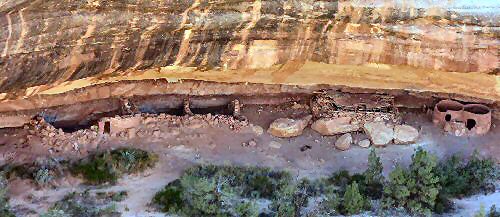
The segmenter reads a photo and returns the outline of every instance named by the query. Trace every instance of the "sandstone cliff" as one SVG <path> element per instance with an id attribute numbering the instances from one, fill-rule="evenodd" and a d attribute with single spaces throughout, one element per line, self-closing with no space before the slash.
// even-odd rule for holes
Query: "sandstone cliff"
<path id="1" fill-rule="evenodd" d="M 0 92 L 10 92 L 38 85 L 52 85 L 93 76 L 111 76 L 121 71 L 151 69 L 167 66 L 195 67 L 195 71 L 268 68 L 278 65 L 286 65 L 293 70 L 308 61 L 328 64 L 351 65 L 362 65 L 371 63 L 408 66 L 429 70 L 498 74 L 499 22 L 499 4 L 492 1 L 478 1 L 464 5 L 457 1 L 435 1 L 428 5 L 416 0 L 378 1 L 297 0 L 149 0 L 145 1 L 65 0 L 5 0 L 0 2 Z"/>

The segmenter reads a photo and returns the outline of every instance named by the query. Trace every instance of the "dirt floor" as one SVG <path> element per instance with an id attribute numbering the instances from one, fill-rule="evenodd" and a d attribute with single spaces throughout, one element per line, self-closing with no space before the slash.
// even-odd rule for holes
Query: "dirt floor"
<path id="1" fill-rule="evenodd" d="M 159 155 L 159 162 L 155 167 L 140 174 L 125 176 L 114 186 L 102 187 L 85 186 L 76 178 L 67 178 L 60 180 L 57 188 L 37 188 L 27 180 L 15 180 L 10 183 L 9 188 L 10 201 L 15 210 L 25 216 L 33 216 L 48 209 L 51 204 L 70 192 L 88 189 L 95 191 L 116 191 L 127 190 L 129 197 L 118 204 L 118 209 L 126 216 L 165 216 L 153 209 L 149 204 L 154 194 L 169 182 L 179 177 L 182 171 L 193 165 L 202 163 L 263 166 L 291 171 L 298 179 L 302 177 L 315 178 L 327 175 L 340 169 L 344 169 L 354 172 L 361 172 L 366 169 L 369 150 L 355 145 L 345 152 L 334 148 L 336 136 L 324 137 L 307 127 L 301 136 L 288 139 L 282 139 L 271 136 L 266 131 L 272 121 L 281 117 L 299 117 L 305 115 L 308 110 L 305 105 L 282 105 L 280 106 L 245 106 L 241 113 L 248 118 L 248 124 L 236 121 L 229 117 L 221 117 L 214 115 L 198 115 L 190 117 L 166 117 L 158 121 L 153 121 L 140 127 L 140 129 L 159 131 L 158 135 L 148 136 L 109 138 L 98 137 L 84 146 L 65 148 L 56 151 L 43 144 L 42 139 L 34 137 L 27 139 L 28 129 L 12 129 L 0 131 L 0 163 L 28 162 L 41 157 L 52 157 L 81 158 L 87 153 L 95 150 L 125 146 L 131 146 L 155 152 Z M 420 112 L 403 112 L 403 122 L 420 129 L 420 137 L 415 145 L 390 145 L 384 148 L 377 148 L 377 154 L 381 157 L 386 175 L 398 164 L 408 165 L 414 149 L 419 146 L 443 158 L 456 153 L 467 156 L 477 149 L 481 155 L 493 157 L 500 163 L 500 121 L 495 121 L 490 132 L 486 136 L 465 138 L 448 135 L 432 124 L 429 116 Z M 487 208 L 493 204 L 500 206 L 500 192 L 498 188 L 495 193 L 485 196 L 478 196 L 457 201 L 458 210 L 452 215 L 461 216 L 470 216 L 478 210 L 481 203 Z M 360 133 L 353 136 L 355 141 L 366 138 L 366 135 Z M 304 151 L 300 148 L 308 144 L 310 149 Z"/>

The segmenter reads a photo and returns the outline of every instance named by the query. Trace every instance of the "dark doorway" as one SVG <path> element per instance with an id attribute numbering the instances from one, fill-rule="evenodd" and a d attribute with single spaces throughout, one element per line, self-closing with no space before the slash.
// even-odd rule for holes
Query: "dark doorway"
<path id="1" fill-rule="evenodd" d="M 110 122 L 108 121 L 106 121 L 104 125 L 104 133 L 106 134 L 110 134 Z"/>
<path id="2" fill-rule="evenodd" d="M 451 121 L 451 114 L 446 114 L 445 119 L 445 121 L 449 121 L 447 122 Z"/>
<path id="3" fill-rule="evenodd" d="M 472 129 L 476 126 L 476 121 L 473 119 L 467 119 L 466 124 L 467 129 L 471 130 Z"/>

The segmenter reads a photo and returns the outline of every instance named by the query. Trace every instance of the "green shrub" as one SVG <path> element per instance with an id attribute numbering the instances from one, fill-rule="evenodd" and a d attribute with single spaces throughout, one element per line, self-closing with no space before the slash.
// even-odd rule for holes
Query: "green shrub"
<path id="1" fill-rule="evenodd" d="M 182 195 L 183 190 L 179 179 L 178 179 L 173 182 L 169 183 L 164 189 L 156 193 L 156 194 L 153 199 L 153 203 L 158 204 L 163 212 L 175 212 L 179 211 L 182 207 L 183 206 Z"/>
<path id="2" fill-rule="evenodd" d="M 339 195 L 333 187 L 330 187 L 326 189 L 325 194 L 325 198 L 321 203 L 321 210 L 323 214 L 327 216 L 338 215 L 339 213 L 339 208 L 341 204 L 342 198 L 339 197 Z"/>
<path id="3" fill-rule="evenodd" d="M 490 170 L 491 165 L 484 160 L 472 160 L 466 164 L 453 158 L 437 166 L 436 157 L 421 149 L 417 149 L 413 156 L 410 167 L 406 170 L 399 166 L 389 174 L 389 179 L 385 183 L 382 173 L 382 165 L 374 150 L 369 154 L 369 166 L 363 174 L 355 174 L 351 176 L 348 171 L 339 171 L 334 173 L 329 177 L 311 181 L 303 178 L 299 183 L 292 181 L 290 173 L 274 171 L 267 168 L 222 166 L 207 165 L 194 167 L 185 171 L 179 179 L 169 184 L 161 191 L 156 194 L 153 200 L 164 212 L 173 213 L 182 216 L 254 216 L 259 215 L 259 209 L 256 204 L 257 199 L 266 199 L 272 201 L 265 216 L 284 216 L 288 217 L 309 216 L 328 216 L 342 214 L 351 215 L 370 209 L 370 197 L 374 198 L 382 196 L 382 208 L 401 208 L 418 215 L 427 215 L 438 206 L 441 200 L 439 196 L 446 195 L 445 200 L 450 196 L 457 195 L 471 183 L 483 184 L 491 181 Z M 310 197 L 321 201 L 313 210 L 303 208 L 307 206 Z M 478 174 L 479 178 L 470 179 L 467 173 Z M 469 171 L 464 168 L 474 168 L 483 171 Z"/>
<path id="4" fill-rule="evenodd" d="M 96 192 L 95 194 L 95 198 L 98 199 L 103 200 L 109 199 L 112 201 L 116 202 L 120 202 L 124 200 L 128 197 L 128 192 L 126 191 L 121 191 L 117 192 Z"/>
<path id="5" fill-rule="evenodd" d="M 102 195 L 95 194 L 85 191 L 80 193 L 78 192 L 74 192 L 67 195 L 61 200 L 57 202 L 51 207 L 47 213 L 40 215 L 46 217 L 115 217 L 120 216 L 120 213 L 116 211 L 116 207 L 112 200 L 112 194 L 107 195 L 106 197 L 102 197 Z"/>
<path id="6" fill-rule="evenodd" d="M 476 213 L 475 213 L 474 217 L 500 217 L 500 210 L 497 209 L 495 205 L 492 205 L 490 208 L 488 213 L 487 214 L 485 208 L 483 204 L 480 205 L 480 210 Z"/>
<path id="7" fill-rule="evenodd" d="M 360 193 L 358 187 L 358 183 L 354 182 L 348 186 L 346 190 L 342 201 L 344 213 L 348 215 L 358 214 L 359 213 L 364 209 L 365 205 L 365 200 L 361 194 Z"/>
<path id="8" fill-rule="evenodd" d="M 409 169 L 409 179 L 413 181 L 408 181 L 408 185 L 410 192 L 410 198 L 408 205 L 409 210 L 415 213 L 425 214 L 429 214 L 434 207 L 437 195 L 440 189 L 439 183 L 439 177 L 435 172 L 435 168 L 437 165 L 437 158 L 426 151 L 422 149 L 418 149 L 412 158 L 412 162 Z"/>
<path id="9" fill-rule="evenodd" d="M 378 164 L 376 154 L 375 156 L 373 151 L 370 158 L 370 165 L 366 172 L 362 174 L 355 174 L 351 176 L 348 171 L 343 170 L 333 173 L 328 180 L 327 184 L 332 185 L 331 187 L 327 187 L 326 199 L 323 204 L 323 208 L 327 208 L 331 210 L 323 213 L 329 215 L 338 214 L 338 212 L 349 215 L 351 214 L 358 213 L 365 210 L 370 209 L 370 201 L 366 198 L 382 193 L 370 192 L 378 179 L 383 179 L 380 171 L 380 177 L 378 177 L 377 172 L 380 169 Z M 369 173 L 371 181 L 369 181 L 370 185 L 367 185 L 365 173 Z M 344 198 L 339 198 L 338 195 L 344 195 Z M 356 199 L 360 199 L 356 196 L 362 197 L 359 201 Z"/>
<path id="10" fill-rule="evenodd" d="M 332 174 L 327 180 L 328 184 L 338 187 L 338 193 L 342 195 L 344 194 L 346 189 L 348 185 L 352 184 L 353 182 L 357 182 L 361 192 L 364 193 L 365 185 L 365 178 L 364 174 L 355 174 L 351 175 L 348 171 L 344 170 L 340 170 Z"/>
<path id="11" fill-rule="evenodd" d="M 241 202 L 236 204 L 234 208 L 235 216 L 242 217 L 255 217 L 259 216 L 259 210 L 255 202 L 253 201 L 241 201 Z"/>
<path id="12" fill-rule="evenodd" d="M 40 217 L 69 217 L 71 216 L 67 214 L 62 210 L 51 208 L 53 209 L 49 209 L 46 213 L 40 215 Z"/>
<path id="13" fill-rule="evenodd" d="M 382 195 L 384 178 L 382 174 L 383 167 L 379 157 L 375 154 L 375 149 L 371 149 L 368 159 L 368 166 L 367 170 L 363 173 L 364 179 L 364 183 L 361 183 L 362 187 L 363 193 L 374 199 L 379 199 Z"/>
<path id="14" fill-rule="evenodd" d="M 480 210 L 474 214 L 474 217 L 486 217 L 486 212 L 483 204 L 480 205 Z"/>
<path id="15" fill-rule="evenodd" d="M 188 175 L 181 177 L 180 181 L 183 191 L 183 196 L 184 202 L 192 209 L 189 209 L 190 213 L 202 216 L 214 216 L 218 214 L 222 211 L 220 196 L 220 189 L 217 189 L 219 183 L 217 183 L 215 179 L 209 179 L 202 177 L 192 176 Z"/>
<path id="16" fill-rule="evenodd" d="M 311 196 L 311 192 L 309 192 L 309 187 L 311 183 L 309 180 L 303 178 L 297 186 L 293 195 L 293 200 L 294 208 L 296 212 L 296 216 L 303 216 L 301 211 L 303 207 L 307 206 L 309 199 L 312 195 Z"/>
<path id="17" fill-rule="evenodd" d="M 397 166 L 389 175 L 389 179 L 388 183 L 384 187 L 384 194 L 383 203 L 385 208 L 394 207 L 406 207 L 408 199 L 410 195 L 410 191 L 408 186 L 408 182 L 410 182 L 408 173 L 401 167 Z"/>
<path id="18" fill-rule="evenodd" d="M 339 187 L 340 189 L 344 189 L 350 184 L 353 182 L 353 179 L 349 172 L 346 170 L 341 170 L 334 173 L 329 177 L 328 181 L 329 183 Z"/>
<path id="19" fill-rule="evenodd" d="M 495 171 L 496 169 L 492 160 L 490 159 L 480 159 L 477 152 L 474 152 L 467 163 L 465 160 L 455 155 L 440 163 L 436 169 L 436 172 L 439 177 L 439 184 L 441 187 L 435 204 L 434 211 L 438 213 L 442 213 L 451 210 L 453 203 L 452 205 L 451 198 L 459 198 L 476 194 L 480 192 L 487 192 L 494 188 L 493 182 L 495 179 Z"/>
<path id="20" fill-rule="evenodd" d="M 8 202 L 7 191 L 7 181 L 5 178 L 3 170 L 1 173 L 0 171 L 0 216 L 5 217 L 15 217 L 15 215 L 10 211 L 10 207 Z"/>
<path id="21" fill-rule="evenodd" d="M 439 183 L 439 178 L 437 174 L 435 174 L 435 168 L 437 164 L 435 156 L 431 155 L 423 149 L 417 149 L 415 154 L 412 157 L 412 162 L 408 171 L 407 172 L 398 166 L 390 175 L 389 182 L 384 189 L 384 205 L 389 206 L 403 207 L 412 212 L 418 214 L 424 214 L 428 215 L 434 207 L 437 196 L 440 188 Z"/>
<path id="22" fill-rule="evenodd" d="M 296 191 L 296 186 L 290 185 L 283 189 L 281 191 L 277 192 L 277 196 L 275 198 L 272 202 L 271 206 L 275 213 L 275 217 L 294 217 L 299 215 L 300 211 L 300 210 L 295 209 L 297 208 L 294 202 L 294 195 Z"/>
<path id="23" fill-rule="evenodd" d="M 40 186 L 42 186 L 47 185 L 52 179 L 53 181 L 53 176 L 51 176 L 50 171 L 50 170 L 46 168 L 42 168 L 38 170 L 37 170 L 35 174 L 33 175 L 34 177 L 35 182 Z"/>
<path id="24" fill-rule="evenodd" d="M 442 187 L 437 196 L 434 211 L 438 213 L 443 213 L 450 210 L 452 206 L 451 198 L 456 197 L 461 197 L 465 192 L 468 187 L 468 178 L 462 174 L 463 164 L 458 156 L 454 155 L 445 161 L 439 164 L 435 171 L 439 177 L 439 185 Z"/>
<path id="25" fill-rule="evenodd" d="M 500 217 L 500 210 L 496 208 L 495 204 L 494 206 L 493 204 L 490 208 L 489 212 L 487 216 L 490 217 Z"/>
<path id="26" fill-rule="evenodd" d="M 161 191 L 157 193 L 153 199 L 153 203 L 159 206 L 163 212 L 174 213 L 183 216 L 256 216 L 259 210 L 254 201 L 255 198 L 272 200 L 278 213 L 290 213 L 286 210 L 290 210 L 295 214 L 295 205 L 303 203 L 307 200 L 306 187 L 302 189 L 301 194 L 297 193 L 297 187 L 291 184 L 292 180 L 290 174 L 285 172 L 276 172 L 266 168 L 204 165 L 187 169 L 179 179 L 169 184 Z"/>
<path id="27" fill-rule="evenodd" d="M 45 186 L 56 177 L 62 176 L 62 164 L 66 162 L 60 162 L 53 159 L 38 159 L 34 162 L 21 164 L 11 165 L 8 164 L 3 166 L 0 170 L 4 171 L 6 178 L 11 178 L 16 177 L 24 179 L 30 179 L 40 186 Z"/>
<path id="28" fill-rule="evenodd" d="M 113 192 L 109 194 L 111 198 L 111 200 L 116 202 L 120 202 L 124 200 L 128 197 L 128 192 L 126 191 L 121 191 L 117 193 Z"/>
<path id="29" fill-rule="evenodd" d="M 73 172 L 77 174 L 82 174 L 86 181 L 90 184 L 102 184 L 108 182 L 115 183 L 119 176 L 118 171 L 114 168 L 113 161 L 108 153 L 104 153 L 104 154 L 92 157 L 88 160 L 84 160 L 82 161 L 74 167 Z"/>
<path id="30" fill-rule="evenodd" d="M 218 177 L 227 177 L 227 184 L 241 193 L 243 197 L 249 197 L 254 198 L 259 197 L 268 199 L 272 199 L 278 191 L 289 185 L 292 181 L 290 173 L 273 171 L 268 168 L 246 167 L 223 166 L 207 165 L 202 166 L 198 166 L 188 169 L 185 173 L 185 175 L 189 175 L 211 179 Z"/>
<path id="31" fill-rule="evenodd" d="M 482 191 L 489 192 L 495 189 L 492 183 L 495 177 L 495 165 L 492 159 L 481 159 L 477 151 L 475 151 L 463 169 L 463 175 L 467 177 L 468 181 L 468 188 L 466 188 L 464 194 L 468 196 L 478 193 Z"/>
<path id="32" fill-rule="evenodd" d="M 124 148 L 114 150 L 92 155 L 85 159 L 79 161 L 72 167 L 72 172 L 76 174 L 81 174 L 89 184 L 115 183 L 118 178 L 123 174 L 128 174 L 142 171 L 150 167 L 153 167 L 156 161 L 156 156 L 145 151 L 137 149 Z"/>

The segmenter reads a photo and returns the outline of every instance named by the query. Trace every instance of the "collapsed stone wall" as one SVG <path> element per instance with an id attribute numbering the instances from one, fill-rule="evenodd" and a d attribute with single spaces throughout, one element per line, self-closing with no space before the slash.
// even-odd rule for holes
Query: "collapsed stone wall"
<path id="1" fill-rule="evenodd" d="M 490 107 L 494 118 L 500 119 L 499 113 L 500 105 L 498 101 L 471 97 L 455 94 L 407 91 L 403 90 L 372 90 L 360 88 L 338 87 L 327 85 L 277 85 L 255 84 L 235 84 L 195 81 L 184 81 L 180 83 L 170 83 L 165 80 L 143 80 L 139 82 L 115 83 L 91 86 L 86 88 L 69 91 L 61 94 L 51 95 L 42 95 L 20 99 L 4 101 L 0 104 L 0 128 L 15 127 L 21 127 L 37 115 L 42 115 L 56 123 L 63 122 L 67 125 L 77 126 L 81 124 L 85 125 L 101 118 L 122 114 L 122 97 L 133 103 L 143 113 L 182 113 L 183 100 L 189 98 L 193 108 L 227 107 L 232 100 L 237 99 L 244 104 L 280 104 L 290 102 L 310 102 L 314 96 L 320 96 L 326 91 L 342 95 L 339 99 L 353 99 L 360 95 L 371 96 L 383 95 L 392 99 L 394 108 L 409 108 L 413 109 L 432 108 L 439 99 L 453 99 L 464 102 L 485 104 Z M 329 99 L 318 106 L 313 106 L 313 113 L 320 113 L 318 117 L 323 116 L 334 117 L 339 114 L 316 109 L 319 108 L 329 110 L 332 104 Z M 351 100 L 343 103 L 351 103 Z"/>
<path id="2" fill-rule="evenodd" d="M 33 86 L 56 83 L 98 75 L 106 75 L 129 69 L 144 69 L 171 65 L 196 67 L 200 70 L 213 69 L 234 69 L 268 67 L 278 64 L 312 61 L 336 64 L 353 64 L 378 63 L 404 65 L 447 71 L 498 73 L 498 14 L 494 13 L 490 16 L 468 15 L 456 9 L 452 3 L 423 6 L 402 4 L 398 1 L 373 4 L 357 4 L 364 1 L 310 0 L 293 1 L 277 0 L 230 1 L 187 0 L 117 1 L 87 0 L 58 1 L 5 0 L 0 3 L 0 92 L 9 92 Z"/>

